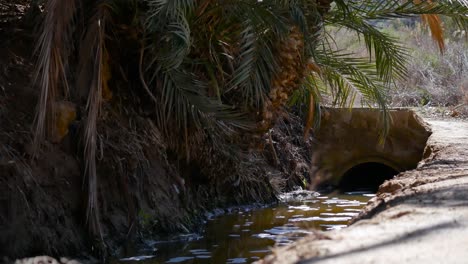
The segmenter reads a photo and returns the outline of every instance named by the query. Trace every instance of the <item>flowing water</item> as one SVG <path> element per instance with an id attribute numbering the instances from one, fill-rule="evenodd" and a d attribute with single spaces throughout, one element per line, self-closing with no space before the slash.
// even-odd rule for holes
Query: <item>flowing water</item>
<path id="1" fill-rule="evenodd" d="M 145 264 L 168 263 L 198 264 L 211 263 L 250 263 L 267 255 L 272 247 L 286 245 L 308 234 L 313 230 L 331 230 L 346 227 L 351 218 L 357 215 L 361 209 L 373 195 L 360 193 L 352 193 L 337 195 L 323 196 L 310 192 L 301 191 L 284 195 L 280 204 L 265 208 L 247 209 L 239 209 L 232 213 L 214 217 L 208 220 L 203 233 L 199 235 L 192 235 L 180 240 L 154 242 L 152 252 L 141 252 L 140 256 L 121 259 L 119 263 L 141 263 Z"/>

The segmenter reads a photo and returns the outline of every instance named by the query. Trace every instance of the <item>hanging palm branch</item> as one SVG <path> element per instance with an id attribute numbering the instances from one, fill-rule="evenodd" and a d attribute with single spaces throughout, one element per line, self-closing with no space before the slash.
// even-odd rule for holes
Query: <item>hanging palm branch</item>
<path id="1" fill-rule="evenodd" d="M 98 29 L 96 43 L 97 49 L 95 55 L 94 76 L 87 104 L 87 110 L 88 114 L 87 119 L 87 124 L 85 130 L 85 149 L 86 165 L 85 165 L 88 177 L 88 194 L 89 192 L 87 211 L 87 220 L 90 224 L 91 231 L 96 234 L 100 234 L 99 218 L 97 200 L 97 186 L 96 163 L 97 133 L 97 120 L 102 100 L 103 80 L 102 76 L 103 60 L 103 56 L 104 50 L 103 46 L 104 39 L 103 35 L 105 22 L 102 18 L 97 18 Z"/>
<path id="2" fill-rule="evenodd" d="M 397 39 L 391 37 L 381 32 L 369 23 L 363 16 L 350 11 L 343 12 L 338 10 L 327 17 L 326 25 L 340 26 L 351 30 L 357 33 L 359 37 L 363 36 L 366 47 L 369 53 L 369 58 L 373 58 L 375 60 L 375 64 L 379 77 L 382 78 L 385 82 L 389 82 L 394 78 L 404 79 L 406 72 L 406 59 L 408 55 L 405 49 L 399 44 Z"/>
<path id="3" fill-rule="evenodd" d="M 358 17 L 366 21 L 392 19 L 398 18 L 413 17 L 421 15 L 422 20 L 428 24 L 431 30 L 433 38 L 437 43 L 443 52 L 443 31 L 441 25 L 440 15 L 453 19 L 458 24 L 460 28 L 468 29 L 468 3 L 466 0 L 450 1 L 425 1 L 417 0 L 409 1 L 391 0 L 389 1 L 335 1 L 339 7 L 337 13 L 345 17 Z"/>
<path id="4" fill-rule="evenodd" d="M 67 75 L 68 63 L 68 59 L 73 46 L 71 37 L 72 37 L 76 7 L 75 0 L 49 0 L 45 7 L 45 16 L 40 37 L 36 49 L 38 56 L 38 60 L 34 79 L 34 83 L 38 83 L 40 90 L 40 95 L 35 118 L 35 129 L 33 145 L 33 157 L 37 156 L 40 146 L 48 133 L 55 124 L 55 117 L 56 113 L 54 104 L 58 97 L 67 98 L 69 93 L 69 88 Z"/>
<path id="5" fill-rule="evenodd" d="M 95 13 L 89 20 L 86 34 L 81 44 L 81 53 L 91 55 L 88 57 L 81 57 L 79 64 L 80 71 L 79 79 L 89 84 L 89 89 L 86 107 L 86 121 L 84 133 L 84 149 L 85 173 L 88 190 L 88 198 L 86 218 L 90 232 L 98 237 L 101 241 L 103 240 L 100 222 L 100 217 L 98 199 L 98 192 L 97 157 L 98 133 L 97 128 L 100 111 L 108 81 L 108 67 L 106 44 L 106 25 L 108 21 L 109 14 L 108 7 L 103 1 L 97 5 Z M 87 70 L 88 68 L 92 71 Z"/>

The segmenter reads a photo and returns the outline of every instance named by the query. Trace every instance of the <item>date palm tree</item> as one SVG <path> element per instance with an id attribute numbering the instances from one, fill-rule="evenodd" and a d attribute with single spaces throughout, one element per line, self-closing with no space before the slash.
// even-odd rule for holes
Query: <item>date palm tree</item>
<path id="1" fill-rule="evenodd" d="M 137 91 L 130 94 L 151 105 L 150 117 L 162 133 L 169 147 L 181 158 L 206 163 L 214 156 L 229 159 L 241 159 L 239 152 L 273 126 L 280 113 L 285 110 L 288 103 L 308 105 L 307 131 L 318 119 L 322 94 L 331 94 L 336 105 L 346 105 L 359 93 L 364 103 L 382 108 L 382 116 L 386 117 L 386 93 L 395 78 L 405 78 L 407 53 L 397 40 L 383 33 L 373 26 L 371 21 L 423 15 L 442 49 L 443 45 L 438 15 L 450 16 L 466 29 L 468 24 L 468 5 L 466 0 L 450 1 L 391 1 L 262 0 L 46 0 L 43 24 L 37 47 L 38 55 L 36 78 L 40 93 L 35 126 L 35 154 L 55 123 L 56 111 L 55 103 L 60 100 L 73 101 L 84 109 L 84 137 L 85 176 L 88 188 L 87 219 L 91 233 L 100 234 L 97 188 L 96 157 L 99 130 L 97 129 L 103 104 L 110 104 L 116 91 L 111 84 L 124 80 Z M 355 31 L 364 41 L 369 53 L 366 59 L 334 49 L 325 29 L 328 25 L 343 27 Z"/>

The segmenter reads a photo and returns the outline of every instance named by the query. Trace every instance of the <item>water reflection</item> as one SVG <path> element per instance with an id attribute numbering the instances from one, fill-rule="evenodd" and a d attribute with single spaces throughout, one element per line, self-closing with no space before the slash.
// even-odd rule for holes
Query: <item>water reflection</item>
<path id="1" fill-rule="evenodd" d="M 242 210 L 228 215 L 224 215 L 208 220 L 204 233 L 198 239 L 190 241 L 161 241 L 153 246 L 157 248 L 156 255 L 151 258 L 146 256 L 142 258 L 132 257 L 120 260 L 121 263 L 141 263 L 145 264 L 166 263 L 202 264 L 207 263 L 250 263 L 263 257 L 269 253 L 272 246 L 280 246 L 289 244 L 296 240 L 309 234 L 311 229 L 330 230 L 346 227 L 350 219 L 359 213 L 360 209 L 365 205 L 372 195 L 358 194 L 350 194 L 331 196 L 317 196 L 310 193 L 295 199 L 289 199 L 292 197 L 284 197 L 285 202 L 274 207 L 251 210 Z M 148 255 L 143 252 L 138 252 L 142 255 Z"/>

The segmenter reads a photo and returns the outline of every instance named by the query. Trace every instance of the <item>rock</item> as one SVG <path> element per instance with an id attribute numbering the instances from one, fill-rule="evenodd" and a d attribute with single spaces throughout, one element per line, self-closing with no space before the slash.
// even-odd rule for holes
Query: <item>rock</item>
<path id="1" fill-rule="evenodd" d="M 403 186 L 400 182 L 394 181 L 385 181 L 379 188 L 378 193 L 392 193 L 392 194 L 399 190 L 403 188 Z"/>

